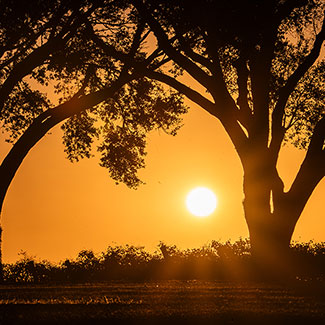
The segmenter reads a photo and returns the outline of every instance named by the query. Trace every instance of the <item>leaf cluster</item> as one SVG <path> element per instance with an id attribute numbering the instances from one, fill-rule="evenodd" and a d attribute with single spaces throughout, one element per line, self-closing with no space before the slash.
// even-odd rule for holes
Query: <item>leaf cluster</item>
<path id="1" fill-rule="evenodd" d="M 210 77 L 221 75 L 228 92 L 232 97 L 237 106 L 239 121 L 249 132 L 255 120 L 251 116 L 264 115 L 271 116 L 278 102 L 285 100 L 285 105 L 281 126 L 265 133 L 270 134 L 283 127 L 287 132 L 284 139 L 301 148 L 306 148 L 315 125 L 323 115 L 322 82 L 322 58 L 312 64 L 306 74 L 297 71 L 299 67 L 310 64 L 305 60 L 317 60 L 309 57 L 314 46 L 317 34 L 321 31 L 324 18 L 325 3 L 320 0 L 283 1 L 279 0 L 257 1 L 240 1 L 236 0 L 224 1 L 215 1 L 205 0 L 200 2 L 198 14 L 198 5 L 190 1 L 181 0 L 173 1 L 168 0 L 156 1 L 142 1 L 156 20 L 169 40 L 174 52 L 170 49 L 165 52 L 178 62 L 183 59 L 177 53 L 184 56 L 183 65 L 189 67 L 191 63 L 184 63 L 188 59 Z M 201 81 L 193 67 L 191 74 L 205 87 L 209 89 L 209 81 Z M 292 75 L 299 75 L 299 80 L 291 90 Z M 269 122 L 262 126 L 256 126 L 253 130 L 259 128 L 271 128 L 273 122 L 271 118 Z M 266 108 L 262 109 L 259 101 L 266 94 Z M 290 96 L 283 95 L 285 87 L 290 89 Z M 215 93 L 221 92 L 222 86 L 219 82 Z M 160 44 L 162 48 L 167 49 L 166 45 Z M 264 109 L 267 113 L 260 112 Z"/>
<path id="2" fill-rule="evenodd" d="M 119 80 L 131 80 L 98 105 L 81 110 L 76 114 L 67 112 L 68 119 L 61 127 L 63 131 L 63 142 L 68 159 L 74 161 L 93 156 L 92 149 L 95 143 L 100 154 L 100 165 L 108 169 L 111 176 L 116 182 L 124 182 L 127 186 L 135 188 L 142 183 L 137 175 L 137 170 L 144 167 L 146 136 L 148 132 L 160 128 L 169 134 L 175 135 L 181 123 L 181 117 L 187 110 L 180 95 L 146 78 L 129 78 L 133 72 L 133 68 L 120 61 L 104 49 L 101 44 L 107 44 L 121 53 L 140 59 L 145 57 L 141 42 L 137 42 L 138 20 L 127 1 L 113 1 L 84 0 L 77 3 L 73 1 L 58 1 L 34 0 L 24 9 L 20 9 L 15 16 L 16 1 L 9 1 L 0 2 L 4 9 L 0 37 L 4 39 L 3 54 L 0 58 L 1 71 L 0 80 L 0 111 L 1 123 L 11 143 L 15 143 L 44 111 L 49 116 L 58 111 L 58 105 L 67 103 L 71 100 L 100 92 L 111 87 Z M 16 24 L 10 23 L 11 18 Z"/>
<path id="3" fill-rule="evenodd" d="M 91 148 L 95 139 L 99 138 L 100 143 L 97 147 L 100 154 L 100 165 L 108 169 L 111 177 L 117 182 L 122 182 L 134 189 L 142 182 L 137 175 L 137 170 L 145 166 L 144 159 L 146 155 L 146 137 L 147 133 L 156 129 L 163 129 L 167 134 L 175 135 L 180 126 L 182 116 L 187 110 L 182 98 L 178 93 L 165 89 L 160 85 L 145 78 L 134 81 L 123 87 L 111 98 L 99 105 L 93 110 L 71 118 L 62 126 L 64 132 L 64 142 L 68 156 L 71 161 L 77 161 L 82 158 L 91 156 Z"/>
<path id="4" fill-rule="evenodd" d="M 5 130 L 10 136 L 7 140 L 8 142 L 13 143 L 18 139 L 37 116 L 50 107 L 50 104 L 47 98 L 40 91 L 32 89 L 27 82 L 21 81 L 13 90 L 10 94 L 6 102 L 5 109 L 2 114 L 2 124 Z"/>
<path id="5" fill-rule="evenodd" d="M 325 61 L 321 61 L 311 69 L 302 79 L 298 84 L 294 92 L 289 97 L 285 113 L 285 126 L 287 130 L 285 141 L 288 141 L 292 143 L 297 147 L 301 149 L 306 149 L 313 134 L 314 128 L 317 123 L 325 113 L 325 104 L 324 100 L 325 96 L 325 90 L 324 86 L 325 82 Z"/>

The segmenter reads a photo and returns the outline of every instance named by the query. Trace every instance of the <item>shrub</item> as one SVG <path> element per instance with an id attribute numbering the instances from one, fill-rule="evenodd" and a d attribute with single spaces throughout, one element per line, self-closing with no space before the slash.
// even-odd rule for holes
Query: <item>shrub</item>
<path id="1" fill-rule="evenodd" d="M 61 263 L 54 265 L 46 261 L 38 261 L 33 257 L 28 256 L 25 251 L 20 253 L 21 257 L 16 263 L 4 265 L 4 275 L 6 283 L 36 283 L 59 282 L 74 283 L 97 282 L 113 280 L 133 280 L 182 279 L 227 280 L 246 280 L 255 279 L 256 273 L 250 254 L 250 245 L 248 239 L 240 239 L 232 243 L 228 241 L 224 242 L 214 241 L 199 248 L 180 250 L 174 245 L 170 245 L 160 242 L 158 246 L 158 250 L 152 253 L 145 251 L 144 247 L 131 245 L 119 246 L 108 246 L 107 250 L 97 255 L 91 250 L 81 250 L 74 261 L 67 259 Z M 325 242 L 317 243 L 311 241 L 307 243 L 292 242 L 291 250 L 295 267 L 295 272 L 294 276 L 298 279 L 325 279 Z"/>

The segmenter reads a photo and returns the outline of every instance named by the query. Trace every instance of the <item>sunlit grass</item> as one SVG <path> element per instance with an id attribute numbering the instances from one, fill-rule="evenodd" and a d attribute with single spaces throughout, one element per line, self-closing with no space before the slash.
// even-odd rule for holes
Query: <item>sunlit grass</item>
<path id="1" fill-rule="evenodd" d="M 280 314 L 295 315 L 321 315 L 325 317 L 325 301 L 322 297 L 323 287 L 318 286 L 309 291 L 277 285 L 272 285 L 265 283 L 231 283 L 216 281 L 183 281 L 170 280 L 166 281 L 130 282 L 109 282 L 104 284 L 65 286 L 61 285 L 45 286 L 39 285 L 17 286 L 6 286 L 0 287 L 0 304 L 2 308 L 21 305 L 41 306 L 49 311 L 64 305 L 75 309 L 67 309 L 71 317 L 76 313 L 85 313 L 90 310 L 100 314 L 105 313 L 109 315 L 117 314 L 123 316 L 126 312 L 130 315 L 157 315 L 161 316 L 170 315 L 186 315 L 190 317 L 194 316 L 228 314 L 245 312 L 266 315 Z"/>
<path id="2" fill-rule="evenodd" d="M 18 298 L 0 299 L 0 304 L 34 304 L 32 305 L 39 304 L 47 305 L 58 304 L 78 304 L 91 305 L 91 304 L 98 305 L 96 304 L 103 305 L 139 305 L 143 303 L 141 299 L 137 300 L 131 298 L 129 299 L 125 298 L 121 299 L 120 297 L 99 296 L 95 297 L 77 297 L 73 298 L 64 296 L 57 298 Z"/>

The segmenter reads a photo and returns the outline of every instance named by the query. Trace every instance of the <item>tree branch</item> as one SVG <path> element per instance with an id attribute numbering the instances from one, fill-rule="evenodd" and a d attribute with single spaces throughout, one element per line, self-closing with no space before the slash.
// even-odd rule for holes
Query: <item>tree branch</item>
<path id="1" fill-rule="evenodd" d="M 285 198 L 299 213 L 297 215 L 299 216 L 313 191 L 321 180 L 325 175 L 325 114 L 317 124 L 316 124 L 312 138 L 310 142 L 306 156 L 292 185 Z"/>
<path id="2" fill-rule="evenodd" d="M 229 112 L 225 115 L 222 110 L 218 109 L 217 104 L 210 101 L 203 96 L 198 92 L 194 90 L 173 78 L 162 73 L 152 71 L 148 69 L 145 75 L 151 78 L 164 83 L 170 86 L 183 94 L 187 97 L 192 101 L 200 106 L 209 113 L 220 120 L 220 121 L 230 137 L 235 147 L 241 158 L 244 156 L 246 150 L 247 138 L 244 132 L 241 127 L 238 123 L 235 116 L 229 113 L 232 110 L 226 111 Z"/>
<path id="3" fill-rule="evenodd" d="M 47 42 L 36 49 L 20 62 L 15 65 L 8 77 L 3 84 L 0 89 L 0 114 L 6 100 L 18 81 L 30 73 L 38 66 L 42 65 L 45 61 L 47 57 L 57 49 L 64 45 L 68 40 L 70 40 L 80 26 L 86 19 L 97 7 L 93 6 L 85 12 L 81 13 L 71 14 L 67 23 L 63 25 L 63 27 L 57 35 L 49 38 Z"/>
<path id="4" fill-rule="evenodd" d="M 207 89 L 211 92 L 211 77 L 208 75 L 193 62 L 176 50 L 171 44 L 171 42 L 160 25 L 146 8 L 141 0 L 135 0 L 134 5 L 139 12 L 145 19 L 148 24 L 154 33 L 158 41 L 159 45 L 172 60 L 180 66 L 184 68 L 192 77 L 200 83 Z"/>
<path id="5" fill-rule="evenodd" d="M 254 123 L 251 134 L 260 143 L 264 146 L 267 146 L 269 141 L 269 122 L 270 118 L 269 113 L 270 91 L 271 69 L 277 31 L 275 27 L 271 30 L 264 31 L 263 40 L 260 45 L 260 50 L 256 49 L 256 53 L 250 60 L 250 71 L 253 105 Z"/>
<path id="6" fill-rule="evenodd" d="M 218 48 L 215 43 L 216 36 L 211 38 L 208 34 L 204 34 L 204 39 L 206 43 L 206 47 L 209 55 L 211 58 L 213 63 L 212 76 L 214 83 L 212 91 L 211 89 L 211 94 L 213 97 L 215 102 L 218 103 L 219 109 L 227 107 L 227 109 L 222 109 L 224 117 L 228 114 L 231 119 L 235 118 L 234 124 L 237 124 L 237 119 L 246 129 L 246 122 L 242 121 L 242 117 L 240 112 L 237 107 L 235 102 L 232 97 L 229 93 L 225 82 L 220 60 L 218 53 Z"/>
<path id="7" fill-rule="evenodd" d="M 300 80 L 315 62 L 319 56 L 320 52 L 325 36 L 325 24 L 323 20 L 323 25 L 321 30 L 316 37 L 313 48 L 307 56 L 306 56 L 304 61 L 295 71 L 288 79 L 286 85 L 282 87 L 279 91 L 279 98 L 277 103 L 272 114 L 272 138 L 270 146 L 270 150 L 275 154 L 280 150 L 281 144 L 283 140 L 285 132 L 283 125 L 282 126 L 285 107 L 289 97 Z"/>
<path id="8" fill-rule="evenodd" d="M 37 49 L 27 56 L 24 60 L 17 64 L 15 66 L 8 77 L 2 85 L 0 89 L 0 112 L 1 112 L 4 104 L 12 90 L 18 82 L 25 76 L 30 73 L 33 69 L 42 64 L 55 47 L 60 46 L 65 41 L 57 37 L 55 40 L 48 42 Z"/>
<path id="9" fill-rule="evenodd" d="M 307 156 L 312 154 L 312 159 L 316 161 L 322 166 L 321 171 L 322 169 L 325 174 L 325 115 L 322 116 L 322 117 L 316 125 L 311 139 L 307 153 Z"/>
<path id="10" fill-rule="evenodd" d="M 140 45 L 141 41 L 141 36 L 145 26 L 143 23 L 140 23 L 137 27 L 137 29 L 134 35 L 130 49 L 128 54 L 130 57 L 134 57 Z M 129 64 L 125 64 L 125 69 L 127 69 L 130 67 Z"/>
<path id="11" fill-rule="evenodd" d="M 240 108 L 239 112 L 240 122 L 250 131 L 253 116 L 250 108 L 248 102 L 248 81 L 249 71 L 246 65 L 246 60 L 240 57 L 234 65 L 237 71 L 237 82 L 239 95 L 237 100 L 237 104 Z"/>
<path id="12" fill-rule="evenodd" d="M 162 73 L 158 72 L 145 68 L 141 69 L 148 77 L 161 82 L 173 88 L 183 94 L 187 97 L 192 101 L 197 104 L 203 108 L 208 112 L 215 117 L 220 118 L 218 111 L 216 108 L 216 104 L 212 102 L 203 96 L 198 92 L 178 81 L 174 78 Z"/>
<path id="13" fill-rule="evenodd" d="M 66 119 L 87 109 L 94 107 L 106 99 L 112 96 L 124 85 L 139 76 L 135 74 L 133 75 L 128 75 L 127 77 L 119 78 L 109 86 L 103 89 L 90 94 L 79 97 L 75 96 L 66 102 L 52 109 L 48 109 L 35 118 L 31 124 L 13 146 L 3 161 L 0 166 L 1 185 L 0 192 L 0 212 L 3 200 L 11 182 L 15 175 L 20 165 L 30 150 L 46 133 L 59 123 Z"/>
<path id="14" fill-rule="evenodd" d="M 142 60 L 138 59 L 131 55 L 117 50 L 114 46 L 106 43 L 96 34 L 91 26 L 88 26 L 87 33 L 88 31 L 88 37 L 100 48 L 104 51 L 107 55 L 119 60 L 128 66 L 140 71 L 147 68 L 149 66 L 153 69 L 156 69 L 171 60 L 169 58 L 158 62 L 154 62 L 155 57 L 156 58 L 161 55 L 158 49 L 155 51 L 148 57 Z M 150 66 L 153 61 L 154 63 Z"/>
<path id="15" fill-rule="evenodd" d="M 208 112 L 219 119 L 229 134 L 237 150 L 243 152 L 242 148 L 247 139 L 246 135 L 237 120 L 238 118 L 238 111 L 234 102 L 228 92 L 221 76 L 219 81 L 223 83 L 219 87 L 214 78 L 210 77 L 210 82 L 213 82 L 213 88 L 211 92 L 214 99 L 215 99 L 215 104 L 203 96 L 198 92 L 169 76 L 165 74 L 152 70 L 152 67 L 148 68 L 149 62 L 145 59 L 142 61 L 136 59 L 127 54 L 117 50 L 111 45 L 106 43 L 96 35 L 92 28 L 87 31 L 89 31 L 89 37 L 100 47 L 104 50 L 106 54 L 129 64 L 133 67 L 135 71 L 150 78 L 160 81 L 174 88 L 199 105 Z M 186 60 L 196 67 L 201 72 L 208 76 L 191 61 L 186 58 Z M 154 67 L 158 69 L 159 65 Z M 215 95 L 217 91 L 219 95 Z"/>
<path id="16" fill-rule="evenodd" d="M 177 35 L 175 35 L 181 46 L 181 50 L 192 60 L 197 63 L 198 63 L 206 68 L 212 73 L 213 73 L 214 69 L 213 63 L 207 58 L 199 54 L 192 50 L 191 46 L 188 43 L 183 36 L 180 31 L 178 31 L 175 27 L 176 34 Z"/>

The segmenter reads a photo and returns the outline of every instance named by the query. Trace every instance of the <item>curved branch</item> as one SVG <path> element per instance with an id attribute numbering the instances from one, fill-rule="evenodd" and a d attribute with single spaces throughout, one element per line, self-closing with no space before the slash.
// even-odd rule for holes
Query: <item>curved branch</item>
<path id="1" fill-rule="evenodd" d="M 141 0 L 135 0 L 134 5 L 142 16 L 145 17 L 146 21 L 154 33 L 157 38 L 159 46 L 164 49 L 165 53 L 176 63 L 180 66 L 184 68 L 191 76 L 205 87 L 205 88 L 210 89 L 211 87 L 211 77 L 208 75 L 201 69 L 192 61 L 185 56 L 180 53 L 172 46 L 170 41 L 162 28 L 159 24 L 147 9 Z"/>
<path id="2" fill-rule="evenodd" d="M 181 51 L 182 49 L 186 55 L 193 60 L 193 61 L 198 63 L 206 68 L 213 74 L 214 70 L 213 62 L 211 61 L 207 58 L 195 52 L 188 43 L 181 33 L 175 28 L 176 35 L 175 36 L 180 43 L 181 47 Z"/>
<path id="3" fill-rule="evenodd" d="M 0 169 L 0 178 L 1 182 L 0 191 L 0 213 L 2 207 L 3 201 L 10 184 L 22 162 L 28 153 L 41 138 L 56 125 L 66 119 L 84 110 L 88 109 L 97 105 L 106 99 L 114 95 L 115 92 L 128 82 L 134 79 L 138 75 L 128 75 L 128 77 L 119 78 L 110 86 L 90 94 L 79 97 L 74 97 L 68 101 L 52 109 L 50 109 L 40 114 L 31 124 L 11 149 L 1 164 Z"/>
<path id="4" fill-rule="evenodd" d="M 230 137 L 240 157 L 243 158 L 245 154 L 247 142 L 247 137 L 238 122 L 234 114 L 228 114 L 233 111 L 231 109 L 227 110 L 227 114 L 224 114 L 223 110 L 219 108 L 216 103 L 213 103 L 196 91 L 187 86 L 171 77 L 161 73 L 148 70 L 145 75 L 156 80 L 164 83 L 170 86 L 183 94 L 191 100 L 200 106 L 209 113 L 220 120 L 221 123 Z"/>
<path id="5" fill-rule="evenodd" d="M 150 69 L 143 68 L 142 71 L 144 71 L 146 76 L 148 77 L 164 83 L 168 85 L 183 94 L 187 97 L 192 101 L 197 104 L 203 108 L 212 115 L 220 119 L 220 114 L 219 114 L 215 104 L 203 96 L 198 92 L 178 81 L 174 78 L 162 73 L 150 70 Z"/>
<path id="6" fill-rule="evenodd" d="M 298 212 L 298 217 L 303 210 L 304 207 L 317 185 L 325 175 L 325 114 L 320 121 L 316 125 L 306 156 L 292 185 L 285 198 Z"/>
<path id="7" fill-rule="evenodd" d="M 142 61 L 138 60 L 130 55 L 117 50 L 111 45 L 104 42 L 101 38 L 97 36 L 92 28 L 88 28 L 89 36 L 96 44 L 104 50 L 106 54 L 120 60 L 125 63 L 130 64 L 134 69 L 134 71 L 140 73 L 140 74 L 164 83 L 170 86 L 183 94 L 191 100 L 199 105 L 208 112 L 219 119 L 229 134 L 238 152 L 244 153 L 243 146 L 244 148 L 247 138 L 243 130 L 237 120 L 238 118 L 238 111 L 234 102 L 227 90 L 221 75 L 216 78 L 208 76 L 190 60 L 180 54 L 187 61 L 207 77 L 209 77 L 209 82 L 211 83 L 211 93 L 215 101 L 214 103 L 209 100 L 198 92 L 178 81 L 174 78 L 160 72 L 155 71 L 147 66 L 151 64 L 145 59 Z M 160 64 L 158 64 L 153 68 L 158 68 Z M 187 65 L 185 64 L 185 68 L 187 72 Z"/>
<path id="8" fill-rule="evenodd" d="M 300 80 L 311 67 L 315 62 L 319 56 L 320 52 L 325 36 L 325 24 L 323 19 L 323 25 L 321 30 L 316 37 L 313 48 L 307 56 L 306 56 L 304 61 L 295 71 L 288 79 L 286 85 L 282 87 L 279 91 L 279 98 L 277 103 L 272 114 L 272 138 L 270 146 L 271 151 L 275 154 L 280 150 L 281 144 L 283 140 L 285 131 L 283 127 L 282 122 L 284 114 L 286 104 L 290 95 L 293 91 L 297 85 Z"/>

